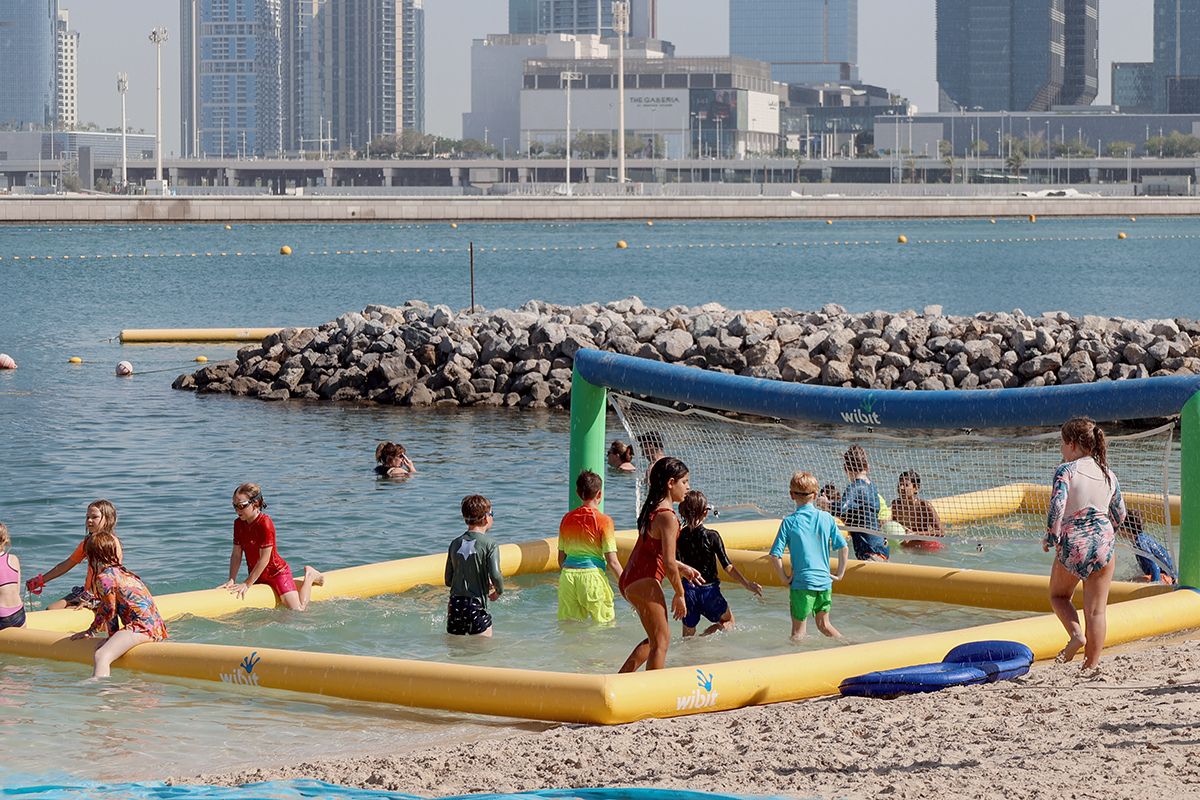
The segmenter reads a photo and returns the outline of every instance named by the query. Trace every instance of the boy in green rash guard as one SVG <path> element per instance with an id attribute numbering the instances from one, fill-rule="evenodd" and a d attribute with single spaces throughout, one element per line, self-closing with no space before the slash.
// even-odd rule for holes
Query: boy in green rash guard
<path id="1" fill-rule="evenodd" d="M 480 495 L 469 495 L 462 500 L 461 509 L 468 530 L 452 541 L 448 549 L 444 581 L 450 592 L 447 614 L 447 633 L 454 635 L 471 635 L 492 636 L 493 620 L 487 609 L 488 600 L 496 601 L 504 590 L 499 561 L 499 547 L 494 538 L 487 534 L 494 522 L 490 500 Z"/>

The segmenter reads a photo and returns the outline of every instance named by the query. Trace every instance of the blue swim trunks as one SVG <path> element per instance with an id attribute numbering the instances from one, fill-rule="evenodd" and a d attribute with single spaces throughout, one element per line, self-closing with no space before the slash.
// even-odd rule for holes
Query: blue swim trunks
<path id="1" fill-rule="evenodd" d="M 702 615 L 711 622 L 719 622 L 721 618 L 728 610 L 728 604 L 721 592 L 719 583 L 712 584 L 694 585 L 684 580 L 684 597 L 687 607 L 687 613 L 682 621 L 684 626 L 690 628 L 696 628 Z"/>
<path id="2" fill-rule="evenodd" d="M 874 556 L 878 556 L 885 560 L 889 558 L 890 552 L 886 538 L 879 535 L 856 532 L 852 532 L 851 537 L 856 560 L 867 560 Z"/>

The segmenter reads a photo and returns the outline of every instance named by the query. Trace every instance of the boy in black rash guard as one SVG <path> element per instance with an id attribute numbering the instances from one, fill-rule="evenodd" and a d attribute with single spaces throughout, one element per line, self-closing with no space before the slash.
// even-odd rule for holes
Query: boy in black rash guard
<path id="1" fill-rule="evenodd" d="M 717 569 L 717 562 L 747 589 L 761 598 L 762 594 L 760 585 L 744 577 L 728 558 L 720 534 L 704 526 L 710 507 L 702 492 L 694 490 L 689 492 L 679 506 L 684 523 L 677 541 L 677 554 L 679 561 L 700 571 L 703 584 L 683 580 L 687 613 L 682 622 L 684 637 L 695 635 L 698 622 L 702 615 L 712 623 L 701 635 L 708 635 L 720 630 L 728 630 L 733 627 L 734 617 L 720 589 L 720 580 Z"/>
<path id="2" fill-rule="evenodd" d="M 492 636 L 492 618 L 487 609 L 487 600 L 496 601 L 504 590 L 499 562 L 499 547 L 494 538 L 486 534 L 494 523 L 490 500 L 480 495 L 471 495 L 464 498 L 461 505 L 462 515 L 468 527 L 466 532 L 453 540 L 448 549 L 445 571 L 445 585 L 451 589 L 447 612 L 447 633 L 454 635 L 473 635 Z"/>

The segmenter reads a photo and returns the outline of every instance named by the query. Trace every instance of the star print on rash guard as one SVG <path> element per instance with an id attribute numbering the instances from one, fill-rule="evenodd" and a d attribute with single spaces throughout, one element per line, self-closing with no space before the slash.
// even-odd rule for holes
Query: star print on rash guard
<path id="1" fill-rule="evenodd" d="M 481 601 L 486 608 L 490 585 L 499 593 L 503 591 L 502 578 L 500 570 L 498 545 L 493 537 L 483 533 L 468 531 L 452 541 L 448 549 L 445 571 L 445 585 L 451 588 L 451 597 L 471 597 Z"/>

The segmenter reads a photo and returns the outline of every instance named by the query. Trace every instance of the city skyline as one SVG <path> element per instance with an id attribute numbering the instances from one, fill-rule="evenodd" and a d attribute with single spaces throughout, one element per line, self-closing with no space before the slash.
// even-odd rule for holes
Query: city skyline
<path id="1" fill-rule="evenodd" d="M 114 86 L 118 71 L 130 73 L 129 120 L 132 129 L 154 130 L 154 47 L 145 39 L 152 27 L 163 25 L 176 35 L 164 48 L 164 146 L 167 152 L 179 153 L 178 4 L 152 0 L 123 0 L 121 15 L 100 4 L 63 2 L 62 7 L 71 11 L 72 27 L 81 33 L 79 60 L 79 121 L 96 123 L 104 128 L 120 125 L 120 102 Z M 459 137 L 462 114 L 469 107 L 471 42 L 490 33 L 505 33 L 508 25 L 507 4 L 501 0 L 432 0 L 426 3 L 426 132 Z M 862 81 L 883 85 L 912 99 L 922 111 L 937 111 L 934 35 L 934 0 L 906 0 L 904 13 L 897 13 L 895 0 L 859 0 L 860 31 L 858 56 Z M 658 0 L 659 34 L 676 45 L 678 56 L 728 54 L 728 0 Z M 1144 0 L 1106 0 L 1101 5 L 1099 103 L 1108 102 L 1110 64 L 1115 61 L 1150 61 L 1153 55 L 1151 8 Z M 139 19 L 139 29 L 130 28 L 128 19 Z"/>

